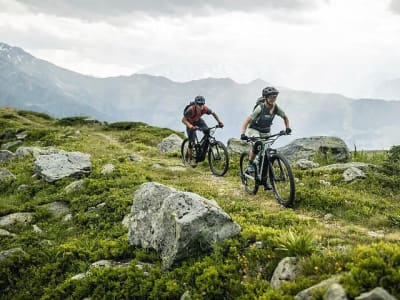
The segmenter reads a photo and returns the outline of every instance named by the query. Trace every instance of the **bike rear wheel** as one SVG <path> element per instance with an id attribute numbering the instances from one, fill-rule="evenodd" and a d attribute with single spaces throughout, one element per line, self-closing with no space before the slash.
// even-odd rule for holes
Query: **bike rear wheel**
<path id="1" fill-rule="evenodd" d="M 239 163 L 240 171 L 240 177 L 246 191 L 250 194 L 256 194 L 258 190 L 259 186 L 259 183 L 257 177 L 257 168 L 255 168 L 254 172 L 249 173 L 248 171 L 247 173 L 247 168 L 249 160 L 249 155 L 247 152 L 243 152 L 240 157 L 240 165 Z"/>
<path id="2" fill-rule="evenodd" d="M 214 142 L 216 143 L 210 144 L 208 152 L 208 160 L 211 172 L 215 175 L 218 176 L 223 176 L 227 171 L 229 167 L 229 157 L 228 152 L 226 147 L 222 142 L 218 141 Z"/>
<path id="3" fill-rule="evenodd" d="M 285 207 L 290 207 L 293 205 L 295 194 L 295 183 L 293 173 L 289 163 L 284 156 L 278 153 L 272 156 L 270 160 L 272 168 L 270 168 L 269 173 L 270 182 L 272 186 L 274 195 L 278 202 Z"/>
<path id="4" fill-rule="evenodd" d="M 188 151 L 190 142 L 189 139 L 186 139 L 182 142 L 181 147 L 181 156 L 183 164 L 187 167 L 195 167 L 195 165 L 191 163 L 190 158 L 189 160 L 189 155 Z M 195 155 L 195 149 L 193 146 L 192 153 L 192 158 L 193 160 L 196 156 Z"/>

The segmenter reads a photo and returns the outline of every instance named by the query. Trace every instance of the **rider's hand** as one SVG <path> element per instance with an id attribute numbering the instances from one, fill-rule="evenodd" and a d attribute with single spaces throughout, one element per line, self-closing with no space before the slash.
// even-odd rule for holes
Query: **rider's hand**
<path id="1" fill-rule="evenodd" d="M 245 142 L 248 138 L 245 134 L 241 134 L 240 138 L 241 140 L 245 140 Z"/>
<path id="2" fill-rule="evenodd" d="M 199 127 L 195 125 L 191 127 L 190 130 L 194 131 L 199 129 Z"/>
<path id="3" fill-rule="evenodd" d="M 287 135 L 291 134 L 292 131 L 291 128 L 287 127 L 289 128 L 286 128 L 286 131 L 285 131 Z"/>
<path id="4" fill-rule="evenodd" d="M 218 126 L 221 128 L 225 127 L 224 126 L 224 124 L 220 121 L 219 123 L 218 121 Z"/>

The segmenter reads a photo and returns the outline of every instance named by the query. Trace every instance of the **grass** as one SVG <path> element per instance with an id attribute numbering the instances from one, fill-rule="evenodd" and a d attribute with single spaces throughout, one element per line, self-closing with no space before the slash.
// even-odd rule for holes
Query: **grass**
<path id="1" fill-rule="evenodd" d="M 62 121 L 34 112 L 0 109 L 0 143 L 5 142 L 4 133 L 25 130 L 29 133 L 24 145 L 52 146 L 69 151 L 79 151 L 90 154 L 93 170 L 89 177 L 84 178 L 85 185 L 79 192 L 67 193 L 64 188 L 76 179 L 66 178 L 51 184 L 33 177 L 33 159 L 28 157 L 0 164 L 16 175 L 16 180 L 0 182 L 0 216 L 15 212 L 34 212 L 35 223 L 44 231 L 35 235 L 30 224 L 4 228 L 17 235 L 13 237 L 0 237 L 0 251 L 20 246 L 28 256 L 16 255 L 0 263 L 0 287 L 5 298 L 23 299 L 29 297 L 39 299 L 127 298 L 136 299 L 177 299 L 187 290 L 194 299 L 246 299 L 250 298 L 269 299 L 292 299 L 296 293 L 335 274 L 343 273 L 347 274 L 343 284 L 349 294 L 355 296 L 380 284 L 395 296 L 400 298 L 400 290 L 394 283 L 398 278 L 399 257 L 393 249 L 399 250 L 400 214 L 399 177 L 385 165 L 389 156 L 387 152 L 363 152 L 350 155 L 350 160 L 377 164 L 378 168 L 368 170 L 366 179 L 345 184 L 339 171 L 308 171 L 294 170 L 297 181 L 297 201 L 294 210 L 281 207 L 272 196 L 272 192 L 259 191 L 255 196 L 247 195 L 242 187 L 238 173 L 238 156 L 231 157 L 230 169 L 224 177 L 212 176 L 207 163 L 200 163 L 196 169 L 174 168 L 183 166 L 178 153 L 163 155 L 155 148 L 161 140 L 174 132 L 170 129 L 153 127 L 143 123 L 129 122 L 109 124 L 85 123 L 81 117 L 71 118 Z M 153 251 L 129 246 L 126 240 L 127 230 L 120 222 L 130 210 L 134 192 L 143 182 L 154 181 L 182 190 L 197 193 L 206 198 L 213 199 L 243 228 L 240 237 L 215 245 L 211 254 L 188 259 L 167 272 L 161 270 L 161 259 Z M 286 256 L 299 256 L 303 275 L 295 282 L 286 284 L 280 292 L 271 290 L 268 282 L 280 260 Z M 126 260 L 132 261 L 128 268 L 115 269 L 109 268 L 93 270 L 91 276 L 78 281 L 71 280 L 71 276 L 88 271 L 91 263 L 101 259 Z M 69 205 L 73 219 L 66 223 L 39 206 L 53 201 L 64 201 Z M 114 164 L 115 172 L 106 176 L 101 174 L 102 167 L 108 163 Z M 384 237 L 374 238 L 367 232 L 383 230 Z M 131 155 L 140 155 L 143 159 L 137 163 L 126 159 Z M 136 267 L 140 263 L 151 263 L 145 269 L 146 273 Z M 320 179 L 331 182 L 330 186 L 320 185 Z M 377 272 L 378 267 L 389 271 L 385 274 Z M 160 164 L 162 168 L 154 169 L 153 164 Z M 327 214 L 332 214 L 332 218 L 324 220 Z M 19 190 L 23 184 L 28 187 Z"/>

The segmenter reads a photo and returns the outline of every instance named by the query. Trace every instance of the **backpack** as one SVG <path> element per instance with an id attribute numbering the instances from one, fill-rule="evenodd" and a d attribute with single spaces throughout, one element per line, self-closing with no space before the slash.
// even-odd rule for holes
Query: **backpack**
<path id="1" fill-rule="evenodd" d="M 195 105 L 195 103 L 196 102 L 192 101 L 190 103 L 186 105 L 183 111 L 183 115 L 185 115 L 185 113 L 190 106 Z"/>
<path id="2" fill-rule="evenodd" d="M 265 99 L 263 97 L 259 97 L 261 98 L 258 98 L 254 107 L 253 106 L 253 111 L 255 110 L 257 106 L 264 103 Z M 273 114 L 276 114 L 278 109 L 278 107 L 276 104 L 274 108 Z M 263 113 L 263 108 L 265 107 L 262 107 L 262 111 Z"/>

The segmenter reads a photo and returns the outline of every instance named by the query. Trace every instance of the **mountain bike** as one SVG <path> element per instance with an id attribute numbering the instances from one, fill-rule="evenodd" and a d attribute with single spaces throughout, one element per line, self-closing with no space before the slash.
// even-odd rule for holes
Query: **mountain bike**
<path id="1" fill-rule="evenodd" d="M 195 167 L 195 165 L 191 165 L 188 150 L 190 145 L 192 148 L 192 158 L 196 163 L 196 164 L 205 160 L 207 153 L 208 155 L 208 161 L 210 168 L 211 172 L 215 175 L 219 176 L 223 176 L 227 171 L 229 167 L 229 157 L 227 149 L 225 145 L 221 141 L 217 141 L 214 136 L 216 129 L 221 127 L 217 125 L 216 126 L 203 129 L 196 129 L 203 132 L 203 136 L 199 142 L 197 135 L 195 142 L 191 146 L 188 137 L 182 142 L 181 149 L 181 154 L 182 160 L 185 166 Z"/>
<path id="2" fill-rule="evenodd" d="M 258 151 L 254 160 L 255 165 L 254 172 L 249 173 L 247 169 L 249 158 L 249 152 L 243 152 L 240 157 L 240 174 L 241 180 L 244 185 L 246 191 L 251 194 L 256 194 L 260 185 L 262 184 L 266 184 L 267 177 L 269 178 L 273 193 L 278 202 L 285 207 L 290 207 L 293 205 L 295 194 L 295 182 L 292 170 L 289 163 L 286 158 L 275 149 L 271 148 L 272 144 L 281 136 L 286 135 L 285 130 L 265 138 L 251 137 L 246 141 L 251 144 Z"/>

